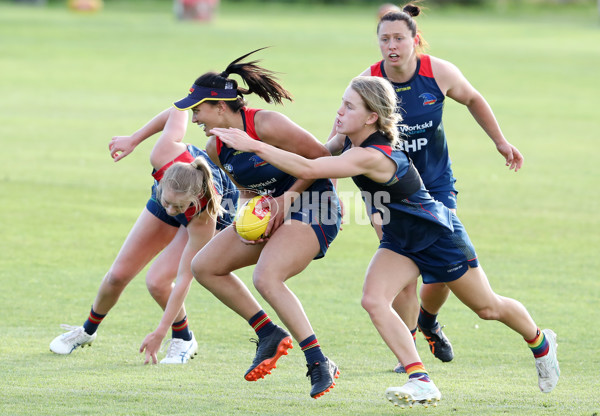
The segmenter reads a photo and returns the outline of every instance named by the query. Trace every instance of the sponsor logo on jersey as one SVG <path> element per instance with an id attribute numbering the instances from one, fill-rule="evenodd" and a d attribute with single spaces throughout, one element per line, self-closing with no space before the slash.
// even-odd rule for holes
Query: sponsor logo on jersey
<path id="1" fill-rule="evenodd" d="M 404 87 L 396 87 L 395 90 L 396 93 L 401 92 L 407 91 L 411 90 L 411 86 L 408 86 Z"/>
<path id="2" fill-rule="evenodd" d="M 233 156 L 238 155 L 246 152 L 240 151 L 235 151 L 233 154 Z"/>
<path id="3" fill-rule="evenodd" d="M 263 182 L 247 185 L 246 187 L 251 189 L 260 188 L 264 188 L 277 182 L 277 180 L 276 178 L 272 178 L 268 180 Z"/>
<path id="4" fill-rule="evenodd" d="M 402 141 L 399 145 L 400 149 L 410 153 L 411 152 L 416 152 L 427 146 L 428 140 L 424 137 L 420 138 L 409 140 Z"/>
<path id="5" fill-rule="evenodd" d="M 429 93 L 424 93 L 420 95 L 419 98 L 423 99 L 423 106 L 436 104 L 437 100 L 436 98 L 433 94 Z"/>
<path id="6" fill-rule="evenodd" d="M 229 173 L 232 173 L 233 172 L 233 168 L 231 164 L 227 164 L 223 165 L 224 170 Z"/>
<path id="7" fill-rule="evenodd" d="M 433 127 L 433 120 L 431 120 L 420 124 L 418 123 L 414 125 L 407 125 L 403 124 L 399 125 L 399 132 L 405 135 L 410 135 L 421 134 L 425 133 L 426 129 Z"/>
<path id="8" fill-rule="evenodd" d="M 256 155 L 255 155 L 250 158 L 250 161 L 254 162 L 253 163 L 255 168 L 266 165 L 268 163 L 260 158 Z"/>

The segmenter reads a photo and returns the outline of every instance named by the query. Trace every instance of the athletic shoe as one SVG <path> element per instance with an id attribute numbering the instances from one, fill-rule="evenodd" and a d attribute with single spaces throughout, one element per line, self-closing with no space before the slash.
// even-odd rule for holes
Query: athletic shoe
<path id="1" fill-rule="evenodd" d="M 197 354 L 198 344 L 192 331 L 192 340 L 186 341 L 180 338 L 173 338 L 168 341 L 169 345 L 167 352 L 166 357 L 161 360 L 159 364 L 185 364 Z"/>
<path id="2" fill-rule="evenodd" d="M 396 406 L 400 406 L 402 409 L 405 406 L 411 407 L 416 403 L 421 404 L 425 407 L 431 405 L 435 407 L 441 398 L 441 393 L 432 381 L 423 381 L 422 378 L 411 378 L 403 387 L 391 387 L 386 390 L 385 394 L 386 398 Z"/>
<path id="3" fill-rule="evenodd" d="M 318 361 L 312 364 L 307 364 L 308 370 L 306 376 L 310 376 L 311 384 L 311 390 L 310 395 L 315 399 L 322 396 L 333 388 L 335 385 L 334 379 L 339 377 L 340 372 L 339 371 L 337 365 L 326 357 L 324 361 Z"/>
<path id="4" fill-rule="evenodd" d="M 443 362 L 449 362 L 454 358 L 453 349 L 450 342 L 442 331 L 442 326 L 436 322 L 436 326 L 430 329 L 418 327 L 425 337 L 429 345 L 431 351 L 434 356 Z"/>
<path id="5" fill-rule="evenodd" d="M 90 345 L 96 338 L 97 334 L 95 333 L 91 335 L 87 334 L 82 326 L 78 327 L 69 325 L 61 324 L 61 328 L 69 331 L 55 338 L 50 344 L 50 350 L 57 354 L 65 355 L 69 354 L 78 347 L 81 346 Z"/>
<path id="6" fill-rule="evenodd" d="M 248 381 L 255 381 L 265 377 L 265 375 L 270 374 L 272 369 L 276 368 L 276 361 L 283 355 L 288 355 L 288 349 L 293 348 L 292 339 L 289 333 L 277 325 L 271 334 L 258 340 L 250 339 L 257 344 L 256 354 L 251 366 L 246 372 L 244 377 Z"/>
<path id="7" fill-rule="evenodd" d="M 401 362 L 398 362 L 398 363 L 394 369 L 393 370 L 395 373 L 402 374 L 406 373 L 406 371 L 404 367 Z"/>
<path id="8" fill-rule="evenodd" d="M 546 355 L 535 359 L 536 368 L 538 373 L 538 383 L 540 390 L 544 393 L 549 393 L 553 390 L 557 383 L 560 375 L 560 370 L 557 358 L 557 336 L 551 329 L 544 329 L 543 332 L 549 344 L 549 350 Z"/>

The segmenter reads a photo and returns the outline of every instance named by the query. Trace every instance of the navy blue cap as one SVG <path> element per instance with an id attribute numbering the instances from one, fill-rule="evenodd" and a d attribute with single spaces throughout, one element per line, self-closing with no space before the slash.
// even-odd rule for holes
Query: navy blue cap
<path id="1" fill-rule="evenodd" d="M 187 110 L 207 100 L 213 100 L 220 101 L 218 100 L 231 101 L 236 100 L 238 95 L 237 89 L 233 88 L 233 83 L 228 82 L 226 86 L 231 86 L 231 88 L 209 88 L 200 86 L 195 84 L 190 88 L 188 96 L 174 103 L 175 107 L 180 110 Z"/>

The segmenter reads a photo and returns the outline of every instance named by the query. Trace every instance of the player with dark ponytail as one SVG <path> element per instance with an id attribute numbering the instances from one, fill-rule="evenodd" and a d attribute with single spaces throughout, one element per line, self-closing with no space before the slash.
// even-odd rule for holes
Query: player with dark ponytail
<path id="1" fill-rule="evenodd" d="M 197 254 L 192 263 L 192 270 L 196 279 L 226 305 L 246 320 L 256 332 L 258 338 L 255 358 L 245 375 L 246 380 L 255 381 L 270 373 L 279 358 L 292 348 L 292 337 L 296 339 L 305 356 L 311 383 L 310 397 L 320 397 L 332 388 L 339 373 L 337 365 L 324 355 L 315 334 L 299 300 L 284 282 L 303 271 L 313 259 L 323 257 L 339 230 L 341 217 L 339 202 L 331 181 L 327 179 L 305 181 L 299 180 L 267 163 L 253 153 L 241 152 L 227 146 L 217 136 L 209 136 L 212 128 L 236 128 L 244 131 L 255 140 L 262 141 L 310 159 L 328 155 L 327 149 L 311 134 L 279 112 L 248 108 L 245 95 L 255 94 L 268 103 L 280 104 L 285 100 L 292 100 L 291 95 L 276 80 L 273 72 L 260 67 L 257 61 L 243 62 L 246 58 L 261 48 L 232 61 L 223 72 L 209 72 L 196 79 L 187 96 L 174 104 L 178 110 L 192 109 L 192 122 L 203 126 L 208 139 L 206 150 L 211 159 L 227 173 L 245 195 L 265 194 L 270 196 L 271 220 L 265 234 L 265 238 L 256 242 L 243 241 L 232 226 L 218 235 Z M 253 283 L 257 290 L 275 311 L 289 332 L 274 324 L 244 284 L 233 272 L 238 269 L 254 264 Z M 161 344 L 157 336 L 152 343 L 145 345 L 147 357 L 156 354 Z M 248 88 L 241 87 L 231 75 L 239 76 Z"/>

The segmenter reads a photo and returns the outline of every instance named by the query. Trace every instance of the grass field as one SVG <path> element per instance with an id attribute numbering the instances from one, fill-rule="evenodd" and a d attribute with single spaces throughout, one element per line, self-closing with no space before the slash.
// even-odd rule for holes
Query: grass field
<path id="1" fill-rule="evenodd" d="M 280 78 L 297 100 L 279 109 L 323 140 L 328 135 L 342 92 L 351 78 L 379 59 L 374 8 L 277 5 L 260 6 L 223 2 L 217 20 L 207 25 L 175 21 L 168 2 L 151 2 L 137 7 L 127 2 L 108 2 L 103 12 L 93 15 L 74 14 L 55 4 L 43 10 L 0 1 L 0 217 L 1 221 L 0 256 L 0 415 L 385 415 L 400 412 L 383 399 L 385 387 L 403 384 L 406 378 L 390 372 L 396 362 L 359 305 L 364 271 L 377 244 L 373 231 L 350 220 L 325 257 L 288 283 L 302 301 L 325 353 L 340 365 L 341 376 L 335 389 L 317 401 L 310 398 L 303 355 L 296 346 L 267 379 L 248 384 L 242 377 L 254 354 L 250 327 L 195 283 L 186 302 L 191 325 L 201 345 L 198 357 L 185 367 L 145 366 L 137 350 L 144 336 L 156 327 L 162 313 L 148 295 L 142 275 L 133 281 L 101 326 L 95 345 L 64 357 L 49 353 L 48 344 L 60 332 L 59 323 L 83 324 L 102 278 L 149 195 L 151 139 L 119 164 L 113 164 L 106 149 L 111 136 L 129 134 L 186 92 L 195 77 L 209 70 L 222 71 L 229 61 L 257 47 L 274 46 L 260 54 L 266 67 L 281 72 Z M 600 296 L 600 219 L 600 164 L 597 157 L 600 114 L 596 101 L 600 93 L 600 27 L 594 7 L 516 14 L 500 11 L 429 10 L 419 21 L 433 54 L 456 64 L 491 104 L 507 138 L 525 154 L 525 167 L 517 174 L 508 171 L 493 146 L 463 106 L 447 102 L 445 124 L 459 189 L 459 212 L 495 291 L 523 302 L 539 325 L 557 331 L 562 378 L 550 395 L 539 393 L 533 359 L 522 339 L 499 323 L 481 321 L 452 296 L 439 317 L 454 345 L 456 360 L 445 364 L 435 360 L 420 337 L 417 348 L 444 398 L 437 409 L 411 408 L 411 414 L 494 415 L 597 415 L 600 411 L 600 337 L 597 330 Z M 187 140 L 202 147 L 206 138 L 192 125 Z M 251 106 L 272 108 L 250 95 Z M 250 285 L 251 268 L 238 273 Z M 342 180 L 341 190 L 353 190 L 350 182 Z"/>

